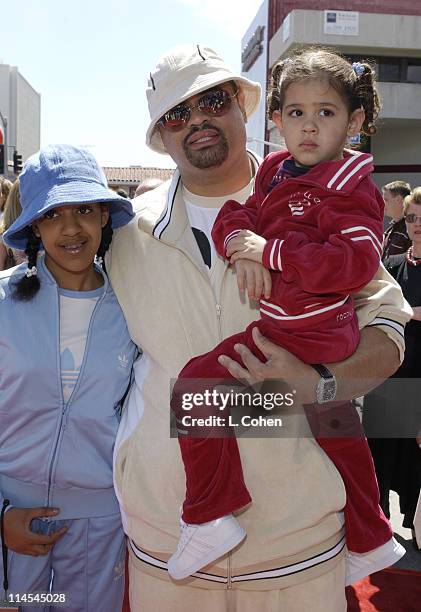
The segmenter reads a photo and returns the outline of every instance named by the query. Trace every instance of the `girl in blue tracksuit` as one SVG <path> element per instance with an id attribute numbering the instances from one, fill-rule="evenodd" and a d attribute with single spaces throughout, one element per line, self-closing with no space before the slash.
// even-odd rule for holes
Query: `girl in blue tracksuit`
<path id="1" fill-rule="evenodd" d="M 109 190 L 102 171 L 89 151 L 65 145 L 45 147 L 28 160 L 20 177 L 22 214 L 3 236 L 9 247 L 26 250 L 29 262 L 0 274 L 0 491 L 3 586 L 0 590 L 0 602 L 6 595 L 26 611 L 120 612 L 123 598 L 125 545 L 118 504 L 113 488 L 112 455 L 122 397 L 128 388 L 135 348 L 130 339 L 123 315 L 100 263 L 111 241 L 113 229 L 128 223 L 133 216 L 130 202 Z"/>

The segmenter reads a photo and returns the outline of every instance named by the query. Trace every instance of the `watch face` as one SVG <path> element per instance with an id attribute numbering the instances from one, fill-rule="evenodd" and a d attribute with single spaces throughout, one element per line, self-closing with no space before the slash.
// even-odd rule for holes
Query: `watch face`
<path id="1" fill-rule="evenodd" d="M 331 401 L 335 399 L 337 386 L 335 380 L 325 380 L 324 384 L 323 393 L 323 397 L 324 401 Z"/>

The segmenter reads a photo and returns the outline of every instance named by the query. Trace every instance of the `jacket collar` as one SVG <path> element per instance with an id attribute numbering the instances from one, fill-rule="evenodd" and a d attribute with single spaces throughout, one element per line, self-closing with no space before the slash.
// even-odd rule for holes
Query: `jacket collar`
<path id="1" fill-rule="evenodd" d="M 207 269 L 205 265 L 195 238 L 191 229 L 182 193 L 182 185 L 180 173 L 177 168 L 173 175 L 172 180 L 134 200 L 133 205 L 137 216 L 139 228 L 159 240 L 182 250 L 203 271 L 207 273 Z M 256 175 L 261 159 L 249 150 L 248 154 Z"/>
<path id="2" fill-rule="evenodd" d="M 302 175 L 297 178 L 302 182 L 308 182 L 319 186 L 335 193 L 346 194 L 351 193 L 356 187 L 360 181 L 370 174 L 374 169 L 372 154 L 362 153 L 354 150 L 344 149 L 344 156 L 342 160 L 322 162 L 309 170 L 306 174 Z M 281 151 L 270 156 L 272 165 L 274 166 L 278 165 L 284 160 L 291 157 L 288 151 Z"/>
<path id="3" fill-rule="evenodd" d="M 57 283 L 50 271 L 48 269 L 45 263 L 45 253 L 43 252 L 38 256 L 36 265 L 42 288 L 43 283 L 47 283 L 54 286 L 58 287 Z M 109 282 L 107 276 L 99 265 L 94 264 L 96 271 L 100 273 L 104 279 L 104 283 L 103 288 L 105 293 L 107 291 L 109 286 Z M 26 273 L 26 264 L 24 270 Z"/>

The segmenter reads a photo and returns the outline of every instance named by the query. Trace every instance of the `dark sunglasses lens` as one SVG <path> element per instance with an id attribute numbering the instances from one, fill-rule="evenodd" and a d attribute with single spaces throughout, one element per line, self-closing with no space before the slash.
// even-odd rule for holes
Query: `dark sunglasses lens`
<path id="1" fill-rule="evenodd" d="M 414 223 L 416 219 L 416 215 L 414 214 L 407 214 L 405 218 L 408 223 Z"/>
<path id="2" fill-rule="evenodd" d="M 200 98 L 198 102 L 198 106 L 200 110 L 209 115 L 218 116 L 225 114 L 229 110 L 231 103 L 231 97 L 226 91 L 222 90 L 217 90 L 208 92 Z"/>
<path id="3" fill-rule="evenodd" d="M 183 104 L 173 108 L 166 113 L 163 117 L 161 121 L 163 127 L 171 131 L 175 131 L 179 129 L 185 125 L 189 119 L 190 115 L 190 111 L 189 107 Z"/>

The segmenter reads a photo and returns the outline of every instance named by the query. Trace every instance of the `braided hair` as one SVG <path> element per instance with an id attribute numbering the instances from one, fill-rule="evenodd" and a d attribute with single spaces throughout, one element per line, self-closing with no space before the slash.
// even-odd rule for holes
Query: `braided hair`
<path id="1" fill-rule="evenodd" d="M 12 291 L 12 297 L 17 300 L 22 301 L 29 301 L 34 298 L 40 288 L 40 281 L 37 273 L 29 276 L 25 275 L 15 282 Z M 97 261 L 101 263 L 102 267 L 106 272 L 105 267 L 104 258 L 112 240 L 113 232 L 111 218 L 110 216 L 102 230 L 102 234 L 100 244 L 97 253 Z M 31 227 L 25 252 L 28 257 L 28 271 L 35 267 L 40 244 L 40 238 L 36 237 Z"/>
<path id="2" fill-rule="evenodd" d="M 313 46 L 296 51 L 291 57 L 285 58 L 276 63 L 272 71 L 268 95 L 268 116 L 271 120 L 274 110 L 282 110 L 287 87 L 293 83 L 312 78 L 325 78 L 328 82 L 339 94 L 347 106 L 350 114 L 360 108 L 364 108 L 365 118 L 361 131 L 368 136 L 374 135 L 377 130 L 375 123 L 380 111 L 380 102 L 376 87 L 376 79 L 373 67 L 366 60 L 352 65 L 349 61 L 340 55 L 326 48 Z"/>
<path id="3" fill-rule="evenodd" d="M 40 288 L 40 282 L 37 273 L 29 276 L 25 275 L 20 278 L 13 286 L 12 293 L 13 298 L 20 301 L 29 301 L 36 295 Z M 28 240 L 25 252 L 28 258 L 28 270 L 36 267 L 37 257 L 41 240 L 33 232 L 32 228 L 30 228 Z"/>
<path id="4" fill-rule="evenodd" d="M 111 218 L 109 215 L 106 225 L 102 228 L 102 232 L 101 241 L 97 253 L 97 258 L 101 263 L 103 269 L 106 273 L 105 262 L 105 255 L 111 243 L 113 235 L 113 230 L 112 225 Z"/>

